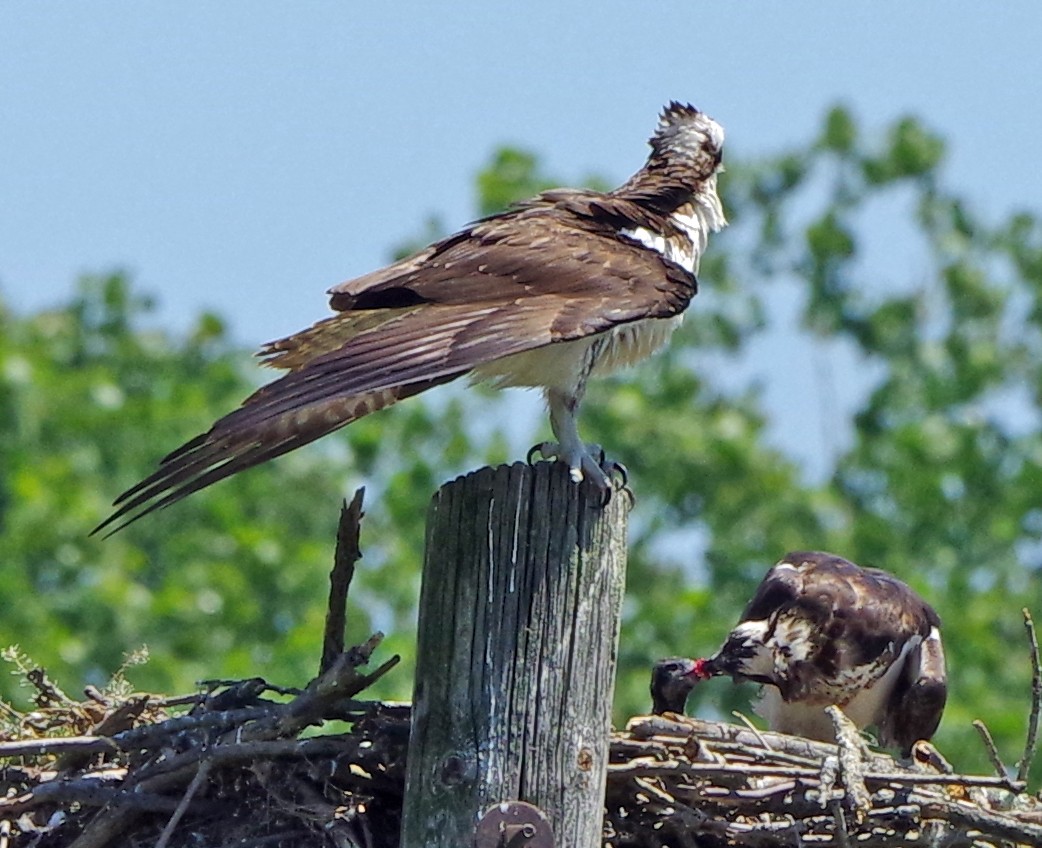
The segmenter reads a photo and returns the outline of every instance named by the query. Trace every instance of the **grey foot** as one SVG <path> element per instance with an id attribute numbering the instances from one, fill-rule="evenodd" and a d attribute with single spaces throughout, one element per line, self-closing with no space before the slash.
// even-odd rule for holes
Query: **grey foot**
<path id="1" fill-rule="evenodd" d="M 607 458 L 603 449 L 598 444 L 583 445 L 582 449 L 570 453 L 563 450 L 559 443 L 547 441 L 535 444 L 527 453 L 527 461 L 530 465 L 537 454 L 544 459 L 555 459 L 568 465 L 570 478 L 577 484 L 585 481 L 598 492 L 602 506 L 609 502 L 616 487 L 613 481 L 617 477 L 621 482 L 619 488 L 626 492 L 632 502 L 634 497 L 627 487 L 628 472 L 624 464 Z"/>

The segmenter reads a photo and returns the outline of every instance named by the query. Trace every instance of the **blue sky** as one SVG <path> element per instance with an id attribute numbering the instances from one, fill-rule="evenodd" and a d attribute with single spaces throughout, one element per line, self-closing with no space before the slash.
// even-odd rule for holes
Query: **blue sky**
<path id="1" fill-rule="evenodd" d="M 591 172 L 621 181 L 642 163 L 658 111 L 668 99 L 691 101 L 726 125 L 729 156 L 762 156 L 812 137 L 828 105 L 849 103 L 864 128 L 880 130 L 896 116 L 914 112 L 950 139 L 946 180 L 989 216 L 1040 205 L 1042 174 L 1034 147 L 1042 129 L 1042 5 L 1035 0 L 1004 2 L 835 3 L 561 2 L 350 3 L 346 2 L 97 3 L 25 1 L 0 4 L 0 298 L 21 311 L 65 300 L 78 273 L 125 267 L 141 287 L 160 295 L 162 321 L 182 327 L 204 307 L 226 316 L 237 339 L 250 347 L 301 328 L 326 314 L 325 288 L 384 263 L 390 246 L 416 234 L 433 211 L 454 228 L 473 216 L 473 176 L 498 143 L 518 144 L 541 153 L 550 172 L 574 181 Z M 894 243 L 899 263 L 908 246 Z"/>

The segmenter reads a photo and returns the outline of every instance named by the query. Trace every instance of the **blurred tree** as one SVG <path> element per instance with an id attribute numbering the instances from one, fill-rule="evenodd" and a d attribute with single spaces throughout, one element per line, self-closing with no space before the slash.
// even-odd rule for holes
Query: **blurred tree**
<path id="1" fill-rule="evenodd" d="M 362 574 L 353 593 L 352 636 L 363 639 L 375 624 L 388 630 L 390 649 L 411 650 L 416 566 L 422 554 L 423 505 L 448 468 L 461 468 L 469 449 L 461 432 L 459 403 L 451 397 L 436 410 L 407 405 L 383 421 L 377 416 L 354 427 L 351 453 L 335 439 L 232 482 L 213 497 L 195 499 L 185 510 L 169 510 L 106 540 L 86 536 L 120 490 L 152 469 L 159 457 L 238 404 L 260 378 L 247 355 L 231 343 L 219 318 L 204 314 L 185 338 L 176 338 L 146 325 L 152 302 L 132 293 L 123 274 L 84 278 L 68 306 L 21 319 L 0 308 L 0 590 L 0 644 L 18 643 L 60 679 L 99 683 L 119 666 L 123 654 L 147 643 L 152 659 L 133 674 L 137 685 L 157 691 L 183 690 L 204 677 L 264 674 L 274 679 L 299 679 L 317 663 L 338 499 L 353 486 L 371 482 L 370 502 L 387 501 L 367 524 L 367 557 L 375 566 Z M 402 464 L 390 461 L 389 443 L 401 445 Z M 16 681 L 6 678 L 2 691 L 9 697 Z M 408 692 L 407 675 L 397 683 L 399 693 Z M 438 457 L 436 470 L 424 457 Z"/>
<path id="2" fill-rule="evenodd" d="M 883 136 L 866 138 L 847 111 L 835 108 L 815 141 L 760 163 L 729 163 L 723 189 L 732 227 L 713 241 L 701 271 L 702 290 L 669 349 L 635 371 L 592 385 L 582 431 L 628 465 L 638 500 L 632 519 L 630 576 L 615 718 L 646 710 L 649 664 L 661 655 L 710 653 L 716 646 L 769 566 L 790 548 L 821 548 L 896 572 L 930 599 L 945 620 L 953 694 L 937 742 L 962 768 L 987 768 L 969 720 L 984 718 L 1009 762 L 1021 754 L 1031 675 L 1019 609 L 1042 610 L 1042 226 L 1026 212 L 990 225 L 941 185 L 944 143 L 914 118 L 899 119 Z M 96 681 L 119 665 L 121 654 L 148 642 L 153 659 L 130 674 L 143 689 L 184 690 L 200 677 L 261 674 L 277 682 L 301 682 L 317 662 L 338 498 L 360 484 L 368 485 L 363 562 L 352 593 L 352 637 L 378 626 L 391 634 L 388 648 L 411 655 L 425 503 L 444 479 L 482 463 L 513 459 L 545 434 L 543 417 L 503 414 L 526 407 L 516 397 L 446 388 L 357 422 L 341 435 L 222 484 L 105 541 L 85 538 L 117 493 L 153 468 L 156 459 L 236 405 L 260 378 L 212 315 L 181 339 L 148 327 L 149 302 L 132 293 L 123 275 L 86 279 L 68 307 L 31 316 L 0 315 L 0 643 L 17 642 L 62 681 Z M 792 385 L 788 353 L 800 349 L 834 362 L 844 398 L 828 402 L 793 389 L 783 404 L 798 413 L 799 433 L 778 433 L 764 410 L 767 390 Z M 558 181 L 543 173 L 534 155 L 506 148 L 478 175 L 478 212 L 485 215 Z M 719 679 L 697 689 L 692 706 L 704 715 L 748 708 L 751 690 Z M 874 243 L 880 235 L 922 247 L 914 266 Z M 378 694 L 409 697 L 409 663 Z M 422 238 L 436 237 L 441 225 L 432 216 Z"/>

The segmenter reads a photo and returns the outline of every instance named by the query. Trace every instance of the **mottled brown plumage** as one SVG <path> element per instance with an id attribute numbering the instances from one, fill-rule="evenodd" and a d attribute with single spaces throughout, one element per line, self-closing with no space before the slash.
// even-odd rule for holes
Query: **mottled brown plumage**
<path id="1" fill-rule="evenodd" d="M 708 660 L 700 661 L 699 677 L 724 674 L 761 683 L 766 687 L 757 711 L 767 719 L 772 729 L 832 741 L 832 727 L 823 710 L 836 704 L 860 727 L 877 726 L 883 744 L 907 754 L 918 739 L 930 739 L 939 724 L 948 691 L 938 614 L 906 584 L 882 570 L 860 567 L 840 557 L 820 552 L 791 552 L 769 571 L 719 652 Z"/>
<path id="2" fill-rule="evenodd" d="M 709 233 L 726 224 L 715 187 L 724 133 L 716 123 L 692 107 L 672 102 L 662 113 L 647 164 L 620 188 L 608 193 L 561 189 L 548 191 L 504 213 L 480 221 L 406 259 L 330 289 L 330 305 L 336 313 L 301 332 L 263 347 L 265 363 L 289 373 L 259 390 L 209 430 L 165 457 L 157 471 L 119 497 L 116 512 L 96 529 L 128 522 L 226 477 L 294 449 L 392 403 L 466 374 L 499 385 L 539 386 L 546 392 L 553 430 L 559 441 L 545 451 L 570 464 L 574 480 L 590 477 L 604 488 L 605 476 L 577 434 L 576 415 L 589 375 L 638 359 L 662 344 L 696 291 L 695 272 Z"/>

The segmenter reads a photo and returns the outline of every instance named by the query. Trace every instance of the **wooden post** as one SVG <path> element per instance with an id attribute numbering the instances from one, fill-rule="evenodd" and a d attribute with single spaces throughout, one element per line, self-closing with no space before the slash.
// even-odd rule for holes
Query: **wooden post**
<path id="1" fill-rule="evenodd" d="M 546 462 L 481 469 L 443 486 L 435 496 L 428 515 L 427 544 L 419 611 L 418 655 L 404 805 L 402 848 L 471 848 L 477 819 L 487 808 L 502 801 L 521 800 L 536 805 L 550 817 L 557 848 L 594 848 L 601 845 L 603 802 L 625 565 L 628 493 L 617 491 L 603 510 L 588 487 L 573 484 L 563 464 Z"/>

